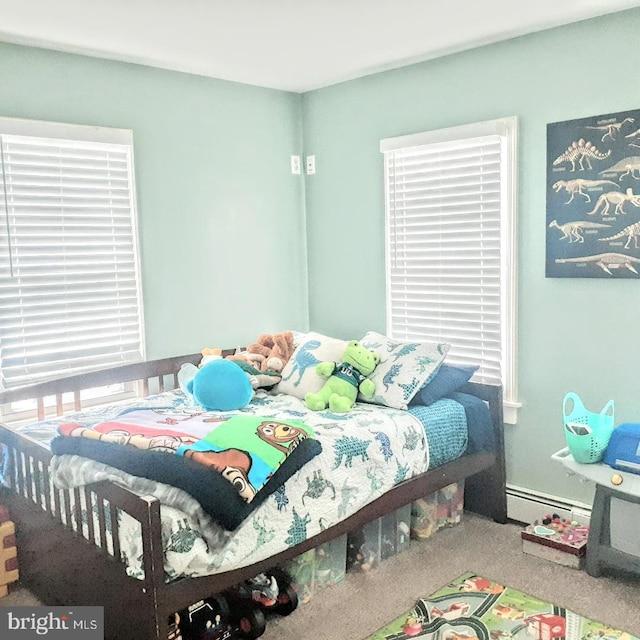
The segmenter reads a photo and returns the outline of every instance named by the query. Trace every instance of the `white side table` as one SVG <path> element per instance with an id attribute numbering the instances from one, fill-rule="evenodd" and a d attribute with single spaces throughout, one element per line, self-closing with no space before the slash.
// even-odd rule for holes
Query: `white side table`
<path id="1" fill-rule="evenodd" d="M 640 575 L 640 475 L 616 470 L 602 463 L 582 464 L 575 461 L 569 450 L 565 448 L 553 454 L 552 458 L 562 464 L 570 474 L 578 474 L 597 485 L 593 504 L 589 534 L 587 545 L 586 564 L 587 573 L 595 577 L 599 576 L 602 569 L 610 568 L 634 573 Z"/>

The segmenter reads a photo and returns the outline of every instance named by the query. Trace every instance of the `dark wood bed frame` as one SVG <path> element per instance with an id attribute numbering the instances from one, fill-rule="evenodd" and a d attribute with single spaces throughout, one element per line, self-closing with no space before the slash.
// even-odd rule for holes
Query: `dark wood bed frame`
<path id="1" fill-rule="evenodd" d="M 55 490 L 52 497 L 33 480 L 36 475 L 42 478 L 44 486 L 49 486 L 50 451 L 42 445 L 0 423 L 0 442 L 6 446 L 18 472 L 16 486 L 1 489 L 0 501 L 6 505 L 16 526 L 20 582 L 48 606 L 91 605 L 104 606 L 105 638 L 109 640 L 166 640 L 169 616 L 193 603 L 245 580 L 372 520 L 455 482 L 465 480 L 465 508 L 503 523 L 507 520 L 501 386 L 469 383 L 461 390 L 486 400 L 490 408 L 497 446 L 496 451 L 470 454 L 403 482 L 342 522 L 274 556 L 244 568 L 205 577 L 187 578 L 165 583 L 159 502 L 152 497 L 141 498 L 122 487 L 106 482 L 67 491 Z M 129 365 L 0 392 L 0 405 L 27 399 L 37 399 L 38 419 L 45 419 L 44 397 L 55 397 L 55 416 L 64 414 L 63 393 L 74 393 L 73 411 L 82 409 L 79 391 L 109 384 L 137 381 L 140 396 L 148 395 L 150 386 L 158 391 L 178 388 L 177 373 L 184 362 L 198 363 L 202 355 L 194 354 Z M 116 512 L 119 508 L 140 522 L 143 542 L 145 579 L 139 580 L 128 576 L 120 559 Z M 70 509 L 70 493 L 78 506 L 82 492 L 88 504 L 103 505 L 98 510 L 99 527 L 88 523 L 90 541 L 72 529 L 73 522 L 82 530 L 81 508 Z M 105 538 L 106 524 L 105 509 L 113 525 L 113 556 L 96 544 Z"/>

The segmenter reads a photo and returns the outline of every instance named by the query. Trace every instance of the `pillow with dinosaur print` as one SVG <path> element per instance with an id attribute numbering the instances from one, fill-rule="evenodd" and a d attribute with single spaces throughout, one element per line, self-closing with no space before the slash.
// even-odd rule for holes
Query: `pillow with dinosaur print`
<path id="1" fill-rule="evenodd" d="M 282 379 L 272 392 L 290 395 L 304 400 L 307 393 L 318 393 L 327 380 L 316 373 L 316 365 L 322 362 L 340 362 L 343 353 L 348 343 L 347 341 L 330 337 L 314 332 L 309 332 L 302 337 L 298 345 L 282 371 Z"/>
<path id="2" fill-rule="evenodd" d="M 363 346 L 379 354 L 381 361 L 369 378 L 375 383 L 376 389 L 373 397 L 368 399 L 360 394 L 357 401 L 366 402 L 406 410 L 409 403 L 422 387 L 434 377 L 448 353 L 450 345 L 446 343 L 414 342 L 406 342 L 391 339 L 381 334 L 369 331 L 360 342 Z"/>

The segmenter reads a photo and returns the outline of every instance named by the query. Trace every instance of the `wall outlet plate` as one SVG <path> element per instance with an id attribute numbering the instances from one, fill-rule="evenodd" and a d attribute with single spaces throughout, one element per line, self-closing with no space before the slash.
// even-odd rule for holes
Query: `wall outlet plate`
<path id="1" fill-rule="evenodd" d="M 301 157 L 298 155 L 291 155 L 291 173 L 295 175 L 300 175 L 301 173 Z"/>
<path id="2" fill-rule="evenodd" d="M 306 157 L 306 171 L 307 175 L 312 175 L 316 173 L 315 156 L 316 155 L 310 155 Z"/>

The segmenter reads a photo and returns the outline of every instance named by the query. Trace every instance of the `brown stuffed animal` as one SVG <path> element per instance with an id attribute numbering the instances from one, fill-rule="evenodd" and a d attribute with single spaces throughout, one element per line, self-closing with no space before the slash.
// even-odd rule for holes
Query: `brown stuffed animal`
<path id="1" fill-rule="evenodd" d="M 290 330 L 281 333 L 273 335 L 274 344 L 271 353 L 266 362 L 266 369 L 276 371 L 281 373 L 287 363 L 295 350 L 293 334 Z"/>
<path id="2" fill-rule="evenodd" d="M 264 357 L 264 360 L 259 364 L 262 371 L 270 371 L 281 372 L 294 351 L 293 336 L 291 330 L 276 334 L 261 334 L 255 343 L 250 344 L 247 348 L 247 354 L 256 354 Z"/>

